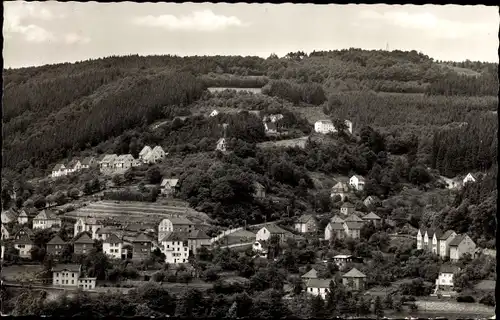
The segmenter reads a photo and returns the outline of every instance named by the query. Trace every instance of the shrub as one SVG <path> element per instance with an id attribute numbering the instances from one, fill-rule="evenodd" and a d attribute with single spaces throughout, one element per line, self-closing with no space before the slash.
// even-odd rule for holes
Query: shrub
<path id="1" fill-rule="evenodd" d="M 475 299 L 471 296 L 467 295 L 469 296 L 458 296 L 456 299 L 457 302 L 474 303 L 475 301 Z"/>
<path id="2" fill-rule="evenodd" d="M 491 293 L 489 293 L 479 299 L 479 303 L 484 304 L 488 306 L 495 306 L 496 303 L 495 298 Z"/>

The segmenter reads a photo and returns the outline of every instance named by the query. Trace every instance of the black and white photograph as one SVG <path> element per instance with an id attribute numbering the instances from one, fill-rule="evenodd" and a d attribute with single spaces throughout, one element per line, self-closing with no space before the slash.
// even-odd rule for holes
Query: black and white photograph
<path id="1" fill-rule="evenodd" d="M 114 318 L 263 319 L 496 319 L 496 235 L 497 227 L 499 7 L 492 5 L 448 5 L 219 3 L 3 1 L 2 165 L 1 174 L 1 316 Z"/>

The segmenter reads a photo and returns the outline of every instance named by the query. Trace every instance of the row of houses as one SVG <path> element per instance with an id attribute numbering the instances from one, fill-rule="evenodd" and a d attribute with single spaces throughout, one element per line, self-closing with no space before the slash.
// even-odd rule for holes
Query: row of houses
<path id="1" fill-rule="evenodd" d="M 314 269 L 312 269 L 301 277 L 305 281 L 306 292 L 311 295 L 320 296 L 324 299 L 326 299 L 328 292 L 329 294 L 330 284 L 332 281 L 335 283 L 335 279 L 329 278 L 318 278 L 318 272 Z M 367 276 L 357 269 L 353 267 L 351 270 L 345 273 L 341 276 L 343 284 L 347 290 L 354 291 L 360 291 L 364 290 Z"/>
<path id="2" fill-rule="evenodd" d="M 452 261 L 458 261 L 464 254 L 468 253 L 474 258 L 476 250 L 476 245 L 472 239 L 466 234 L 458 234 L 452 230 L 442 231 L 438 229 L 428 229 L 420 228 L 417 233 L 416 239 L 417 245 L 417 249 L 432 252 L 444 259 L 448 257 Z"/>
<path id="3" fill-rule="evenodd" d="M 124 154 L 120 155 L 114 154 L 104 154 L 98 157 L 86 157 L 81 160 L 77 159 L 73 159 L 66 164 L 64 163 L 60 163 L 54 166 L 50 175 L 54 178 L 74 173 L 84 169 L 95 168 L 99 168 L 102 170 L 112 170 L 129 169 L 127 168 L 138 166 L 144 163 L 156 163 L 162 160 L 167 155 L 160 145 L 153 148 L 145 145 L 139 154 L 139 158 L 135 159 L 131 154 Z"/>
<path id="4" fill-rule="evenodd" d="M 18 211 L 13 208 L 5 211 L 1 213 L 2 231 L 2 239 L 5 231 L 8 235 L 8 231 L 3 225 L 15 222 L 21 225 L 25 225 L 30 221 L 32 221 L 33 229 L 44 229 L 55 228 L 60 227 L 62 222 L 61 220 L 54 211 L 50 209 L 46 209 L 39 212 L 36 208 L 25 208 L 19 211 Z"/>

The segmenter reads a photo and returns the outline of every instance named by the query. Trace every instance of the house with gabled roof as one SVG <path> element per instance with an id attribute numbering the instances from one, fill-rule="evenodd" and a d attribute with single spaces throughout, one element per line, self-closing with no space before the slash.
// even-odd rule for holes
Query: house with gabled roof
<path id="1" fill-rule="evenodd" d="M 81 165 L 82 169 L 87 169 L 96 165 L 97 163 L 97 159 L 95 157 L 91 156 L 87 157 L 86 157 L 81 161 Z"/>
<path id="2" fill-rule="evenodd" d="M 123 240 L 119 238 L 116 234 L 112 233 L 103 242 L 103 252 L 110 257 L 116 259 L 122 259 L 123 255 Z"/>
<path id="3" fill-rule="evenodd" d="M 264 122 L 265 133 L 266 132 L 268 134 L 277 133 L 277 128 L 276 123 L 272 122 Z"/>
<path id="4" fill-rule="evenodd" d="M 257 232 L 256 237 L 256 241 L 267 241 L 273 236 L 278 236 L 280 240 L 281 241 L 285 241 L 285 237 L 289 234 L 289 232 L 285 230 L 274 224 L 269 224 L 264 226 Z"/>
<path id="5" fill-rule="evenodd" d="M 338 195 L 341 199 L 341 201 L 345 201 L 348 197 L 352 195 L 352 193 L 347 183 L 342 181 L 339 181 L 332 187 L 330 196 L 332 197 L 330 198 L 334 198 Z"/>
<path id="6" fill-rule="evenodd" d="M 375 204 L 380 202 L 380 199 L 376 196 L 369 195 L 364 199 L 363 204 L 367 207 L 372 206 L 370 205 L 375 205 Z"/>
<path id="7" fill-rule="evenodd" d="M 62 221 L 61 220 L 52 209 L 45 209 L 40 212 L 34 219 L 33 217 L 33 229 L 41 229 L 58 228 L 62 225 Z"/>
<path id="8" fill-rule="evenodd" d="M 88 290 L 95 289 L 97 278 L 83 277 L 81 265 L 75 264 L 58 264 L 51 269 L 53 281 L 52 284 L 59 287 L 71 287 L 80 288 L 83 290 Z"/>
<path id="9" fill-rule="evenodd" d="M 338 266 L 340 270 L 343 270 L 347 265 L 347 264 L 352 262 L 357 263 L 362 263 L 363 261 L 363 259 L 359 257 L 355 257 L 351 255 L 340 254 L 333 257 L 333 262 Z"/>
<path id="10" fill-rule="evenodd" d="M 223 137 L 218 140 L 216 144 L 216 150 L 223 152 L 226 152 L 227 150 L 227 143 L 226 138 Z"/>
<path id="11" fill-rule="evenodd" d="M 325 279 L 315 278 L 311 278 L 307 280 L 305 284 L 306 288 L 306 292 L 311 295 L 320 296 L 325 300 L 329 291 L 331 281 L 335 282 L 334 279 Z"/>
<path id="12" fill-rule="evenodd" d="M 442 258 L 449 257 L 450 253 L 450 249 L 449 245 L 452 240 L 457 236 L 456 232 L 452 230 L 446 230 L 439 238 L 439 254 Z"/>
<path id="13" fill-rule="evenodd" d="M 308 272 L 301 276 L 302 279 L 314 279 L 318 278 L 318 276 L 317 272 L 313 267 L 312 269 L 308 271 Z"/>
<path id="14" fill-rule="evenodd" d="M 325 119 L 323 120 L 319 120 L 315 122 L 314 127 L 314 131 L 318 133 L 326 134 L 331 132 L 335 132 L 336 131 L 333 123 L 331 120 L 327 120 Z"/>
<path id="15" fill-rule="evenodd" d="M 13 244 L 15 249 L 19 250 L 19 257 L 24 258 L 31 258 L 31 249 L 33 248 L 34 244 L 30 237 L 26 235 L 22 235 L 22 236 L 17 237 L 13 240 Z"/>
<path id="16" fill-rule="evenodd" d="M 355 212 L 355 207 L 352 203 L 348 202 L 343 203 L 340 209 L 340 212 L 346 216 L 348 216 Z"/>
<path id="17" fill-rule="evenodd" d="M 114 162 L 117 160 L 118 156 L 117 154 L 106 154 L 100 162 L 100 168 L 103 169 L 112 169 L 114 166 Z"/>
<path id="18" fill-rule="evenodd" d="M 73 240 L 74 252 L 76 254 L 88 254 L 93 249 L 94 245 L 94 240 L 91 239 L 91 236 L 89 232 L 85 231 L 81 233 Z"/>
<path id="19" fill-rule="evenodd" d="M 477 175 L 472 173 L 468 173 L 463 180 L 463 185 L 466 185 L 468 183 L 474 183 L 478 181 L 478 177 Z"/>
<path id="20" fill-rule="evenodd" d="M 460 269 L 458 266 L 450 264 L 445 264 L 440 267 L 438 277 L 435 282 L 436 286 L 436 292 L 439 292 L 439 290 L 448 291 L 453 291 L 454 289 L 454 276 Z"/>
<path id="21" fill-rule="evenodd" d="M 92 239 L 98 239 L 97 232 L 100 229 L 104 227 L 104 225 L 94 217 L 89 217 L 87 218 L 79 217 L 75 223 L 74 228 L 74 236 L 75 236 L 82 232 L 87 231 L 90 233 Z"/>
<path id="22" fill-rule="evenodd" d="M 132 167 L 135 162 L 135 161 L 134 157 L 130 154 L 122 154 L 124 155 L 119 155 L 114 162 L 113 165 L 115 169 L 128 169 Z"/>
<path id="23" fill-rule="evenodd" d="M 261 199 L 266 197 L 265 187 L 263 185 L 256 181 L 255 180 L 253 184 L 254 192 L 254 196 L 255 198 L 259 198 Z"/>
<path id="24" fill-rule="evenodd" d="M 365 180 L 362 176 L 356 175 L 352 175 L 349 180 L 349 184 L 356 190 L 358 191 L 362 191 L 364 190 Z"/>
<path id="25" fill-rule="evenodd" d="M 132 244 L 133 250 L 132 259 L 137 261 L 139 260 L 143 260 L 147 259 L 150 255 L 152 250 L 152 240 L 144 233 L 140 233 L 132 240 Z"/>
<path id="26" fill-rule="evenodd" d="M 313 215 L 309 214 L 305 214 L 301 216 L 300 216 L 295 224 L 295 230 L 296 230 L 301 233 L 309 233 L 316 232 L 318 228 L 318 224 L 316 219 Z"/>
<path id="27" fill-rule="evenodd" d="M 121 239 L 123 238 L 124 232 L 125 231 L 121 230 L 114 226 L 107 226 L 98 229 L 95 234 L 96 234 L 96 239 L 99 240 L 103 241 L 113 234 L 117 236 Z"/>
<path id="28" fill-rule="evenodd" d="M 346 237 L 344 226 L 344 221 L 340 222 L 334 222 L 332 221 L 326 226 L 325 231 L 325 240 L 331 240 L 333 236 L 337 239 L 342 239 Z"/>
<path id="29" fill-rule="evenodd" d="M 161 193 L 164 195 L 175 195 L 179 190 L 180 185 L 179 184 L 178 185 L 179 179 L 163 179 L 161 183 Z"/>
<path id="30" fill-rule="evenodd" d="M 165 158 L 166 154 L 162 147 L 160 146 L 155 146 L 149 153 L 145 154 L 142 158 L 143 162 L 148 163 L 157 163 L 161 161 L 162 161 L 163 158 Z"/>
<path id="31" fill-rule="evenodd" d="M 187 263 L 189 258 L 189 233 L 185 232 L 167 232 L 166 236 L 161 240 L 161 242 L 165 256 L 165 262 L 170 264 Z"/>
<path id="32" fill-rule="evenodd" d="M 151 147 L 150 147 L 146 145 L 146 147 L 145 145 L 141 151 L 140 151 L 139 155 L 139 159 L 144 162 L 144 157 L 152 151 Z"/>
<path id="33" fill-rule="evenodd" d="M 458 234 L 454 239 L 449 242 L 450 254 L 450 261 L 458 261 L 464 254 L 469 253 L 473 259 L 475 257 L 476 245 L 474 241 L 466 234 Z"/>
<path id="34" fill-rule="evenodd" d="M 38 214 L 38 210 L 36 208 L 32 207 L 30 208 L 23 208 L 20 212 L 19 216 L 18 216 L 17 220 L 19 224 L 24 224 L 29 222 L 29 220 L 34 218 Z"/>
<path id="35" fill-rule="evenodd" d="M 365 221 L 359 217 L 356 213 L 357 212 L 353 212 L 353 213 L 347 216 L 344 220 L 344 222 L 355 222 L 364 223 Z"/>
<path id="36" fill-rule="evenodd" d="M 60 255 L 62 252 L 67 243 L 58 235 L 56 235 L 48 242 L 46 246 L 46 250 L 47 254 L 54 255 Z"/>
<path id="37" fill-rule="evenodd" d="M 364 290 L 365 287 L 366 275 L 361 272 L 355 268 L 353 268 L 348 272 L 343 275 L 342 278 L 343 285 L 348 289 L 354 291 L 360 291 Z"/>
<path id="38" fill-rule="evenodd" d="M 73 159 L 67 164 L 66 168 L 69 173 L 77 172 L 78 171 L 82 169 L 82 165 L 80 160 L 76 159 Z"/>
<path id="39" fill-rule="evenodd" d="M 382 219 L 377 215 L 373 212 L 371 212 L 362 217 L 363 220 L 368 223 L 372 223 L 375 226 L 379 226 L 381 223 Z"/>
<path id="40" fill-rule="evenodd" d="M 347 221 L 345 222 L 344 223 L 344 229 L 348 237 L 350 237 L 354 239 L 359 239 L 360 237 L 360 232 L 364 224 L 361 222 Z"/>
<path id="41" fill-rule="evenodd" d="M 197 254 L 197 250 L 203 247 L 210 247 L 211 243 L 210 241 L 211 239 L 203 230 L 195 229 L 188 233 L 188 246 L 190 250 L 193 254 Z"/>
<path id="42" fill-rule="evenodd" d="M 435 230 L 432 236 L 430 247 L 430 251 L 435 254 L 438 255 L 439 255 L 440 247 L 439 240 L 442 235 L 443 235 L 443 231 L 440 229 L 435 229 Z"/>
<path id="43" fill-rule="evenodd" d="M 60 163 L 55 165 L 51 172 L 51 177 L 54 178 L 62 176 L 67 175 L 67 172 L 66 167 L 64 164 Z"/>
<path id="44" fill-rule="evenodd" d="M 22 226 L 13 236 L 13 239 L 17 240 L 23 237 L 29 237 L 27 238 L 33 239 L 34 235 L 34 232 L 26 226 Z"/>
<path id="45" fill-rule="evenodd" d="M 424 250 L 424 236 L 426 233 L 426 229 L 424 228 L 419 228 L 417 234 L 416 238 L 417 242 L 417 250 Z"/>

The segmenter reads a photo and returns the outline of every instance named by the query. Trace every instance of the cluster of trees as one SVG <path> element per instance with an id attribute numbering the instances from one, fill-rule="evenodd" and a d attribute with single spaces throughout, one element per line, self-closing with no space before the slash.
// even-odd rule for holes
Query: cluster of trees
<path id="1" fill-rule="evenodd" d="M 476 96 L 497 96 L 499 85 L 497 71 L 494 73 L 485 72 L 477 76 L 463 75 L 449 72 L 449 74 L 442 76 L 431 83 L 427 88 L 427 94 L 436 95 L 442 95 L 451 96 L 455 95 Z"/>
<path id="2" fill-rule="evenodd" d="M 262 93 L 272 96 L 275 96 L 289 101 L 295 104 L 302 103 L 314 105 L 320 105 L 327 100 L 323 87 L 319 84 L 312 82 L 308 82 L 300 84 L 289 80 L 272 80 L 267 85 L 262 88 Z"/>

